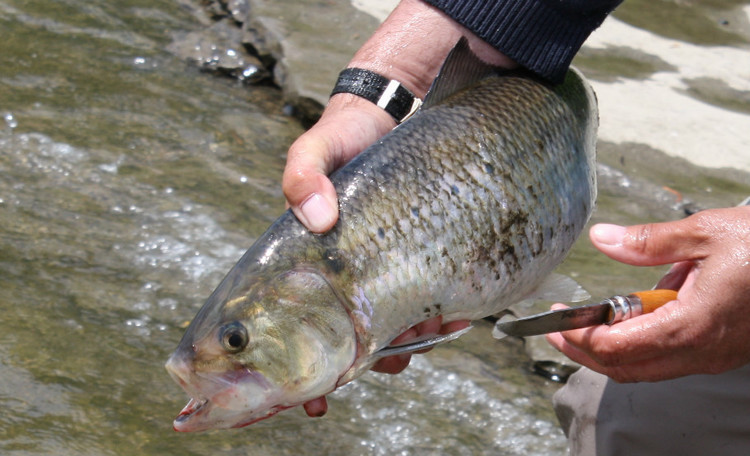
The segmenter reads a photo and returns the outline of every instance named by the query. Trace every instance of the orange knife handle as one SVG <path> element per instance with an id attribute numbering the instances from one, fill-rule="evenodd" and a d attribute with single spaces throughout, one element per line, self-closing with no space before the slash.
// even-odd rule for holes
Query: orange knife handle
<path id="1" fill-rule="evenodd" d="M 635 296 L 639 298 L 641 303 L 642 314 L 651 313 L 651 312 L 669 302 L 677 299 L 677 291 L 665 289 L 657 289 L 653 290 L 649 290 L 632 293 L 631 296 Z"/>
<path id="2" fill-rule="evenodd" d="M 636 317 L 643 314 L 652 312 L 659 307 L 677 298 L 677 292 L 673 290 L 660 289 L 649 290 L 632 293 L 627 296 L 614 296 L 605 301 L 609 303 L 611 307 L 608 316 L 607 324 L 611 325 L 620 321 Z"/>

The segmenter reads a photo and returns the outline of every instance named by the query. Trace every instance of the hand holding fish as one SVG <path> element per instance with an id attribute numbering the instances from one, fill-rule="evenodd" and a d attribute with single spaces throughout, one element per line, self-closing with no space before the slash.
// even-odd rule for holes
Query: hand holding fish
<path id="1" fill-rule="evenodd" d="M 369 101 L 351 94 L 343 93 L 332 96 L 318 123 L 297 139 L 289 149 L 282 187 L 290 207 L 300 221 L 313 232 L 322 233 L 332 228 L 338 218 L 337 197 L 328 175 L 345 164 L 396 126 L 395 120 L 381 108 Z M 423 99 L 449 51 L 462 36 L 467 37 L 471 48 L 480 58 L 488 63 L 507 68 L 516 68 L 514 62 L 437 9 L 419 0 L 406 0 L 401 2 L 375 33 L 357 52 L 348 66 L 370 70 L 400 82 L 419 98 Z"/>
<path id="2" fill-rule="evenodd" d="M 298 138 L 289 149 L 282 185 L 289 206 L 301 222 L 310 230 L 317 233 L 323 233 L 332 228 L 338 218 L 337 195 L 328 175 L 348 162 L 368 146 L 389 131 L 395 126 L 395 122 L 385 111 L 366 100 L 350 94 L 338 94 L 332 98 L 319 121 L 309 130 Z"/>
<path id="3" fill-rule="evenodd" d="M 650 266 L 674 263 L 672 269 L 662 278 L 657 287 L 679 290 L 678 299 L 647 315 L 612 326 L 601 326 L 547 335 L 550 343 L 570 358 L 619 382 L 655 381 L 702 373 L 720 373 L 750 362 L 750 347 L 747 342 L 750 331 L 750 315 L 747 311 L 750 293 L 750 206 L 734 208 L 704 211 L 680 221 L 624 227 L 609 225 L 595 225 L 590 232 L 591 240 L 597 248 L 615 260 L 638 266 Z"/>

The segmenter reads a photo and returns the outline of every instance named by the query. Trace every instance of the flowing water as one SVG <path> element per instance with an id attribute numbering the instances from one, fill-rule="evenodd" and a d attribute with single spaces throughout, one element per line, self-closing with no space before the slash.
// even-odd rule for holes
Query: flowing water
<path id="1" fill-rule="evenodd" d="M 274 87 L 252 87 L 201 72 L 165 51 L 175 35 L 207 26 L 194 5 L 176 0 L 62 0 L 58 1 L 0 0 L 0 333 L 0 454 L 103 455 L 452 454 L 560 454 L 566 445 L 548 400 L 559 385 L 533 374 L 520 340 L 491 341 L 487 323 L 453 344 L 415 358 L 410 368 L 398 376 L 369 374 L 331 395 L 329 415 L 311 420 L 298 408 L 246 429 L 185 435 L 172 432 L 171 421 L 187 399 L 162 368 L 190 319 L 227 270 L 284 207 L 279 183 L 288 144 L 303 131 L 297 120 L 286 116 L 280 93 Z M 698 206 L 729 205 L 750 192 L 745 175 L 703 171 L 681 162 L 676 165 L 658 152 L 603 144 L 604 189 L 596 219 L 623 223 L 681 217 L 683 208 L 663 186 L 678 190 Z M 654 282 L 660 271 L 614 265 L 582 242 L 562 269 L 578 278 L 595 295 Z M 651 170 L 656 159 L 671 171 L 634 180 L 630 174 Z"/>

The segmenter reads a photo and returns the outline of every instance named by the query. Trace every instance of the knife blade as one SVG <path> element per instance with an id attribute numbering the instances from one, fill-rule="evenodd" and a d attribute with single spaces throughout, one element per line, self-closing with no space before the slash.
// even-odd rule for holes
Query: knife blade
<path id="1" fill-rule="evenodd" d="M 611 325 L 624 320 L 636 317 L 645 313 L 649 313 L 667 303 L 676 299 L 678 293 L 674 290 L 659 289 L 636 292 L 626 295 L 615 295 L 598 303 L 558 310 L 554 310 L 515 320 L 509 321 L 499 320 L 493 330 L 493 336 L 498 339 L 508 336 L 522 337 L 581 328 L 604 324 Z"/>

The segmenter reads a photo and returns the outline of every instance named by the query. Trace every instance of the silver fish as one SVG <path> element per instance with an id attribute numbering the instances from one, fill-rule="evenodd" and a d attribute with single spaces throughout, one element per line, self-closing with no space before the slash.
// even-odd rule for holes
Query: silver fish
<path id="1" fill-rule="evenodd" d="M 595 139 L 598 118 L 594 93 L 578 72 L 571 69 L 562 85 L 552 86 L 522 71 L 502 72 L 479 61 L 462 39 L 448 56 L 420 111 L 331 176 L 339 197 L 340 218 L 333 230 L 323 235 L 311 234 L 288 210 L 247 251 L 198 312 L 166 366 L 171 376 L 192 397 L 173 424 L 178 432 L 244 426 L 323 395 L 361 375 L 381 357 L 448 340 L 450 336 L 399 349 L 388 348 L 391 341 L 409 327 L 440 314 L 444 322 L 485 317 L 498 312 L 543 288 L 545 279 L 564 258 L 588 220 L 595 200 Z"/>

